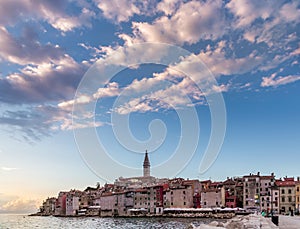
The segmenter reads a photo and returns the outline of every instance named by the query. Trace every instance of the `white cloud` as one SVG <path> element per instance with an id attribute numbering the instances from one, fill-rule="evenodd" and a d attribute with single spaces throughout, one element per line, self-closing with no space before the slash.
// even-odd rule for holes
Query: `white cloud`
<path id="1" fill-rule="evenodd" d="M 6 29 L 5 27 L 0 27 L 0 57 L 13 63 L 22 65 L 31 64 L 40 64 L 54 60 L 59 58 L 64 54 L 59 46 L 48 44 L 44 45 L 40 44 L 37 40 L 29 36 L 24 35 L 23 37 L 17 38 L 13 37 Z"/>
<path id="2" fill-rule="evenodd" d="M 72 119 L 65 119 L 64 122 L 60 125 L 60 129 L 63 130 L 70 130 L 79 129 L 88 128 L 95 127 L 93 128 L 99 127 L 104 125 L 104 123 L 96 121 L 90 118 L 87 118 L 83 120 L 83 117 L 80 118 L 80 123 L 77 119 L 75 122 L 72 122 Z"/>
<path id="3" fill-rule="evenodd" d="M 193 65 L 189 65 L 191 71 L 187 72 L 187 77 L 185 74 L 187 70 L 182 67 L 185 66 L 182 62 L 175 66 L 170 66 L 160 73 L 154 73 L 152 77 L 144 78 L 140 80 L 134 80 L 132 83 L 125 87 L 120 96 L 125 96 L 126 98 L 122 103 L 117 105 L 113 110 L 121 114 L 127 114 L 133 112 L 146 112 L 150 111 L 155 112 L 161 109 L 176 109 L 188 106 L 193 106 L 197 104 L 203 104 L 205 100 L 200 88 L 188 77 L 189 73 L 192 74 L 193 69 Z"/>
<path id="4" fill-rule="evenodd" d="M 263 77 L 262 79 L 261 86 L 264 87 L 279 87 L 277 86 L 288 84 L 300 80 L 300 76 L 298 75 L 294 75 L 282 76 L 276 77 L 276 72 L 269 77 Z"/>
<path id="5" fill-rule="evenodd" d="M 207 66 L 209 70 L 213 73 L 215 77 L 219 77 L 221 75 L 242 74 L 250 71 L 262 64 L 263 58 L 259 54 L 254 51 L 249 55 L 245 57 L 238 58 L 233 56 L 234 57 L 226 57 L 225 45 L 227 45 L 225 41 L 220 41 L 215 47 L 207 46 L 206 50 L 202 51 L 197 55 Z"/>
<path id="6" fill-rule="evenodd" d="M 299 47 L 293 51 L 292 50 L 291 55 L 300 55 L 300 42 L 298 45 Z"/>
<path id="7" fill-rule="evenodd" d="M 74 103 L 78 104 L 76 105 L 82 104 L 86 104 L 90 102 L 91 102 L 91 97 L 88 95 L 81 95 L 79 96 L 75 99 L 70 100 L 61 102 L 58 105 L 58 107 L 64 110 L 71 111 L 73 108 Z"/>
<path id="8" fill-rule="evenodd" d="M 93 94 L 93 98 L 96 99 L 102 98 L 105 97 L 111 97 L 119 95 L 120 92 L 118 83 L 114 82 L 112 82 L 105 85 L 107 86 L 103 88 L 99 88 L 96 93 Z"/>
<path id="9" fill-rule="evenodd" d="M 12 171 L 19 170 L 19 168 L 13 167 L 2 167 L 0 168 L 4 171 Z"/>
<path id="10" fill-rule="evenodd" d="M 9 24 L 13 24 L 19 20 L 28 20 L 39 19 L 47 21 L 51 25 L 55 28 L 62 31 L 66 32 L 78 27 L 85 26 L 90 26 L 90 20 L 96 16 L 95 12 L 86 8 L 89 4 L 85 4 L 86 6 L 81 9 L 81 14 L 74 16 L 68 15 L 64 12 L 67 7 L 67 4 L 72 4 L 73 3 L 66 0 L 56 1 L 41 1 L 19 0 L 12 0 L 8 1 L 1 1 L 0 16 L 0 24 L 5 25 Z M 73 4 L 77 5 L 75 1 Z"/>
<path id="11" fill-rule="evenodd" d="M 63 17 L 59 17 L 53 16 L 49 18 L 49 20 L 52 26 L 57 29 L 63 31 L 63 32 L 72 31 L 74 28 L 84 26 L 82 25 L 89 26 L 91 25 L 89 21 L 92 18 L 96 16 L 96 14 L 92 11 L 89 10 L 83 7 L 82 12 L 78 17 L 69 17 L 71 16 Z"/>
<path id="12" fill-rule="evenodd" d="M 137 1 L 127 0 L 121 0 L 123 1 L 115 0 L 95 0 L 99 9 L 102 10 L 104 16 L 109 19 L 116 21 L 119 23 L 124 21 L 128 21 L 134 14 L 138 14 L 142 11 L 137 7 L 135 3 Z"/>
<path id="13" fill-rule="evenodd" d="M 79 80 L 83 74 L 83 70 L 69 55 L 62 55 L 59 59 L 53 60 L 47 63 L 28 65 L 21 69 L 21 73 L 13 73 L 0 80 L 0 88 L 4 94 L 0 95 L 0 100 L 7 103 L 17 103 L 42 101 L 44 102 L 54 100 L 67 98 L 74 93 L 74 92 Z"/>
<path id="14" fill-rule="evenodd" d="M 17 214 L 26 213 L 33 213 L 37 212 L 37 210 L 41 202 L 41 200 L 33 199 L 28 199 L 18 198 L 13 200 L 12 200 L 2 204 L 0 207 L 0 213 L 19 213 Z"/>
<path id="15" fill-rule="evenodd" d="M 183 2 L 184 1 L 174 0 L 162 0 L 157 6 L 157 10 L 160 11 L 161 11 L 166 15 L 173 15 L 179 7 Z"/>
<path id="16" fill-rule="evenodd" d="M 300 17 L 299 1 L 294 1 L 284 4 L 280 10 L 279 14 L 281 18 L 287 22 L 299 21 Z"/>
<path id="17" fill-rule="evenodd" d="M 225 25 L 224 13 L 222 10 L 222 1 L 219 0 L 215 1 L 209 1 L 204 2 L 191 1 L 181 5 L 175 13 L 170 16 L 163 16 L 157 19 L 153 23 L 143 22 L 133 22 L 132 25 L 134 36 L 132 40 L 154 42 L 165 42 L 169 43 L 182 44 L 186 43 L 191 44 L 198 42 L 201 39 L 216 39 L 223 35 L 225 31 Z"/>
<path id="18" fill-rule="evenodd" d="M 264 20 L 265 20 L 270 17 L 276 5 L 272 0 L 261 1 L 259 0 L 241 0 L 237 1 L 231 0 L 226 6 L 235 16 L 236 17 L 236 21 L 235 26 L 238 27 L 243 27 L 250 26 L 256 19 L 260 18 Z"/>

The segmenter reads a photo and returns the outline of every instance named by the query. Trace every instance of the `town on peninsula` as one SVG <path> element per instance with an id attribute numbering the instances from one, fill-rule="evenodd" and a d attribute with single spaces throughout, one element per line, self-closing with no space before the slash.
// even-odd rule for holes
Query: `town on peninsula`
<path id="1" fill-rule="evenodd" d="M 158 178 L 151 176 L 150 169 L 150 160 L 146 150 L 143 165 L 143 176 L 126 178 L 121 177 L 115 180 L 114 184 L 105 184 L 103 187 L 98 183 L 96 187 L 88 187 L 82 191 L 73 189 L 69 191 L 60 191 L 57 197 L 48 197 L 42 204 L 38 212 L 31 215 L 46 216 L 79 216 L 124 217 L 138 216 L 195 217 L 231 218 L 237 214 L 247 214 L 255 212 L 262 212 L 267 215 L 280 214 L 298 214 L 300 209 L 300 182 L 299 178 L 290 177 L 276 178 L 274 172 L 268 175 L 254 174 L 250 174 L 238 177 L 227 178 L 226 180 L 215 182 L 210 180 L 206 180 L 175 178 L 171 179 L 167 178 Z"/>

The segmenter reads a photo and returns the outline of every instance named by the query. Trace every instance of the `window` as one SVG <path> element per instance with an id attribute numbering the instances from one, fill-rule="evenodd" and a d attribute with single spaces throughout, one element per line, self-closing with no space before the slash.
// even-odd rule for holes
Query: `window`
<path id="1" fill-rule="evenodd" d="M 285 197 L 282 197 L 282 202 L 285 202 Z"/>
<path id="2" fill-rule="evenodd" d="M 291 189 L 288 189 L 288 193 L 291 194 L 292 190 L 291 192 Z"/>
<path id="3" fill-rule="evenodd" d="M 206 202 L 204 202 L 204 205 L 206 205 Z"/>
<path id="4" fill-rule="evenodd" d="M 246 201 L 246 205 L 248 205 L 248 201 Z"/>
<path id="5" fill-rule="evenodd" d="M 173 191 L 171 191 L 171 195 L 173 195 Z"/>
<path id="6" fill-rule="evenodd" d="M 292 202 L 292 197 L 288 197 L 288 202 Z"/>
<path id="7" fill-rule="evenodd" d="M 218 206 L 218 201 L 216 201 L 216 205 Z"/>
<path id="8" fill-rule="evenodd" d="M 299 187 L 297 187 L 297 192 L 299 192 Z"/>
<path id="9" fill-rule="evenodd" d="M 184 202 L 184 205 L 186 205 L 186 202 Z"/>
<path id="10" fill-rule="evenodd" d="M 283 188 L 281 192 L 283 194 L 285 194 L 285 190 Z"/>
<path id="11" fill-rule="evenodd" d="M 185 191 L 183 191 L 183 194 L 185 194 Z"/>

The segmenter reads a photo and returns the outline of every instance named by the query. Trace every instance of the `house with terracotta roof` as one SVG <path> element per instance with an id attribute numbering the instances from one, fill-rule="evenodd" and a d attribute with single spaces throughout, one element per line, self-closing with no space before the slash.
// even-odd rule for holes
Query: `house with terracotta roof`
<path id="1" fill-rule="evenodd" d="M 275 183 L 276 185 L 279 189 L 279 213 L 284 214 L 292 214 L 294 213 L 296 208 L 295 191 L 296 182 L 293 177 L 287 178 L 289 177 L 286 177 L 282 179 L 284 180 L 277 180 Z"/>

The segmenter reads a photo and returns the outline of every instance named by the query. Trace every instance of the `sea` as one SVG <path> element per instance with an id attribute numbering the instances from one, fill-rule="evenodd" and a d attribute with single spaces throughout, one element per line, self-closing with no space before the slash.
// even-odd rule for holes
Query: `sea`
<path id="1" fill-rule="evenodd" d="M 206 224 L 212 221 L 216 221 L 225 222 L 225 220 L 218 220 L 206 218 L 111 218 L 89 217 L 56 217 L 50 216 L 46 217 L 38 216 L 16 215 L 12 215 L 0 214 L 0 229 L 33 229 L 37 228 L 46 229 L 71 229 L 75 228 L 86 229 L 108 229 L 112 228 L 121 229 L 144 229 L 148 228 L 153 229 L 159 228 L 172 229 L 186 229 L 191 223 L 197 226 L 204 223 Z"/>

